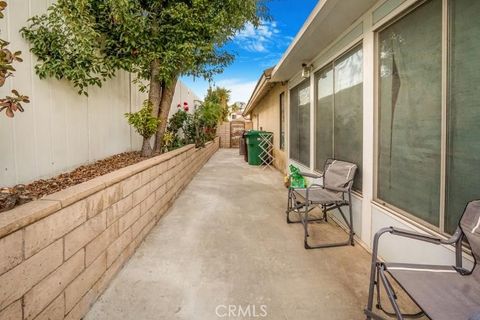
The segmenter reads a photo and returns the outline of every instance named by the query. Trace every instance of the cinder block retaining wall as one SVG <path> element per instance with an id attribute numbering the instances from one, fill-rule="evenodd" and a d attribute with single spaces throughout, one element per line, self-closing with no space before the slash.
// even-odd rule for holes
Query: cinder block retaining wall
<path id="1" fill-rule="evenodd" d="M 116 171 L 0 214 L 0 320 L 26 319 L 31 320 L 81 319 L 153 227 L 196 173 L 219 147 L 219 138 L 202 149 L 197 149 L 191 145 Z"/>

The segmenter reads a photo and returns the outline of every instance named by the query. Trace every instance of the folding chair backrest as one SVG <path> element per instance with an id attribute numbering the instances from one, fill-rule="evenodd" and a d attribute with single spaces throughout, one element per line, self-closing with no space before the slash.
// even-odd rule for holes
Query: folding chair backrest
<path id="1" fill-rule="evenodd" d="M 460 222 L 460 226 L 462 230 L 470 245 L 473 254 L 476 259 L 477 264 L 480 263 L 480 200 L 476 200 L 468 203 Z"/>
<path id="2" fill-rule="evenodd" d="M 350 186 L 353 181 L 357 169 L 357 165 L 347 162 L 338 160 L 328 159 L 325 166 L 324 177 L 324 184 L 325 188 L 329 189 L 329 187 L 338 188 L 346 188 Z"/>

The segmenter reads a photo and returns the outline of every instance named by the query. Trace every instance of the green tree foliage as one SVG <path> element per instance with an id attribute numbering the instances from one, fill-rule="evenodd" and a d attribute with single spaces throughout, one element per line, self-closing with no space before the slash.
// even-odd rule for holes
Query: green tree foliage
<path id="1" fill-rule="evenodd" d="M 22 29 L 22 34 L 32 45 L 32 52 L 40 59 L 36 69 L 40 77 L 51 77 L 70 80 L 81 93 L 87 94 L 89 86 L 95 85 L 99 86 L 119 70 L 124 70 L 135 73 L 139 79 L 149 81 L 149 100 L 152 105 L 152 114 L 161 120 L 156 138 L 155 149 L 159 151 L 163 142 L 163 136 L 178 76 L 189 75 L 211 79 L 213 75 L 221 72 L 232 61 L 233 55 L 221 48 L 248 22 L 257 26 L 266 12 L 263 0 L 60 0 L 50 7 L 47 14 L 33 17 L 27 27 Z"/>
<path id="2" fill-rule="evenodd" d="M 13 72 L 16 71 L 12 64 L 15 62 L 20 62 L 24 61 L 20 58 L 21 53 L 20 51 L 12 52 L 8 47 L 10 43 L 0 38 L 0 87 L 3 87 L 6 81 L 9 77 L 13 76 Z M 17 90 L 14 89 L 11 96 L 7 96 L 3 98 L 0 98 L 0 113 L 5 110 L 5 114 L 9 117 L 14 117 L 14 113 L 17 111 L 24 112 L 24 107 L 23 109 L 22 103 L 28 103 L 30 102 L 28 97 L 20 94 Z M 0 19 L 4 18 L 3 12 L 6 8 L 8 4 L 4 1 L 0 1 Z"/>
<path id="3" fill-rule="evenodd" d="M 230 97 L 231 91 L 221 87 L 217 87 L 215 88 L 209 88 L 207 92 L 207 94 L 205 98 L 205 102 L 210 102 L 218 104 L 222 107 L 222 111 L 221 120 L 226 121 L 228 117 L 229 111 L 228 103 L 230 99 Z"/>
<path id="4" fill-rule="evenodd" d="M 156 117 L 152 116 L 152 106 L 150 102 L 146 100 L 143 105 L 141 109 L 137 112 L 133 113 L 126 113 L 125 115 L 129 124 L 134 127 L 138 134 L 144 138 L 144 142 L 147 141 L 156 133 L 159 121 Z M 142 147 L 142 156 L 149 156 L 151 151 L 151 147 L 149 143 L 144 143 Z"/>

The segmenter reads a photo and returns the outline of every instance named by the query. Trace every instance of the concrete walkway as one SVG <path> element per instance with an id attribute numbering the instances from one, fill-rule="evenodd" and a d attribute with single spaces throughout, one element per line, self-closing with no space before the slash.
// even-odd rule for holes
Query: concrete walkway
<path id="1" fill-rule="evenodd" d="M 238 155 L 238 150 L 223 150 L 218 151 L 194 179 L 159 223 L 87 315 L 86 320 L 140 320 L 183 319 L 187 320 L 236 319 L 291 319 L 295 320 L 324 319 L 364 319 L 362 309 L 366 303 L 370 257 L 360 246 L 306 251 L 303 247 L 302 225 L 287 225 L 285 219 L 286 191 L 283 185 L 283 177 L 279 172 L 248 166 Z M 322 224 L 315 228 L 326 232 L 327 236 L 346 236 L 334 226 Z M 319 236 L 317 231 L 312 239 Z"/>

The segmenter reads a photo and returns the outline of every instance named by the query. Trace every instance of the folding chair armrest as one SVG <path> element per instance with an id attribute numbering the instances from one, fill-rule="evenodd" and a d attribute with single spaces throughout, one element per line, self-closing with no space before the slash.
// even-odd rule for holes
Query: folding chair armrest
<path id="1" fill-rule="evenodd" d="M 439 245 L 439 244 L 443 244 L 444 240 L 438 237 L 433 236 L 408 230 L 397 228 L 391 227 L 391 229 L 390 234 L 402 237 L 409 238 L 416 240 L 427 242 Z"/>
<path id="2" fill-rule="evenodd" d="M 300 172 L 301 175 L 307 177 L 311 178 L 318 179 L 323 177 L 323 174 L 318 174 L 306 172 Z"/>
<path id="3" fill-rule="evenodd" d="M 314 189 L 323 189 L 323 186 L 318 184 L 313 184 L 309 186 L 304 188 L 291 188 L 289 189 L 295 192 L 296 191 L 305 191 L 305 199 L 308 203 L 309 195 L 310 190 Z"/>
<path id="4" fill-rule="evenodd" d="M 457 244 L 460 240 L 460 243 L 463 237 L 463 233 L 462 231 L 458 226 L 454 234 L 449 238 L 444 240 L 442 238 L 442 244 L 448 244 L 452 245 Z"/>
<path id="5" fill-rule="evenodd" d="M 375 234 L 373 244 L 372 256 L 372 260 L 376 262 L 378 253 L 378 244 L 381 236 L 386 233 L 389 233 L 393 235 L 404 237 L 427 242 L 439 245 L 443 243 L 443 240 L 439 238 L 403 229 L 396 228 L 392 227 L 386 227 L 381 229 Z"/>
<path id="6" fill-rule="evenodd" d="M 459 227 L 455 232 L 450 238 L 446 239 L 442 239 L 442 238 L 411 231 L 402 229 L 394 228 L 392 227 L 391 233 L 395 235 L 401 236 L 418 240 L 428 242 L 435 244 L 439 244 L 452 245 L 457 243 L 461 239 L 463 234 Z"/>
<path id="7" fill-rule="evenodd" d="M 462 236 L 463 234 L 460 228 L 457 228 L 457 231 L 448 239 L 442 239 L 438 237 L 433 236 L 420 233 L 398 228 L 390 227 L 380 229 L 375 235 L 374 238 L 372 257 L 375 261 L 377 260 L 378 248 L 378 243 L 381 236 L 386 233 L 389 233 L 393 235 L 412 239 L 426 242 L 438 245 L 445 244 L 451 245 L 461 243 Z"/>

